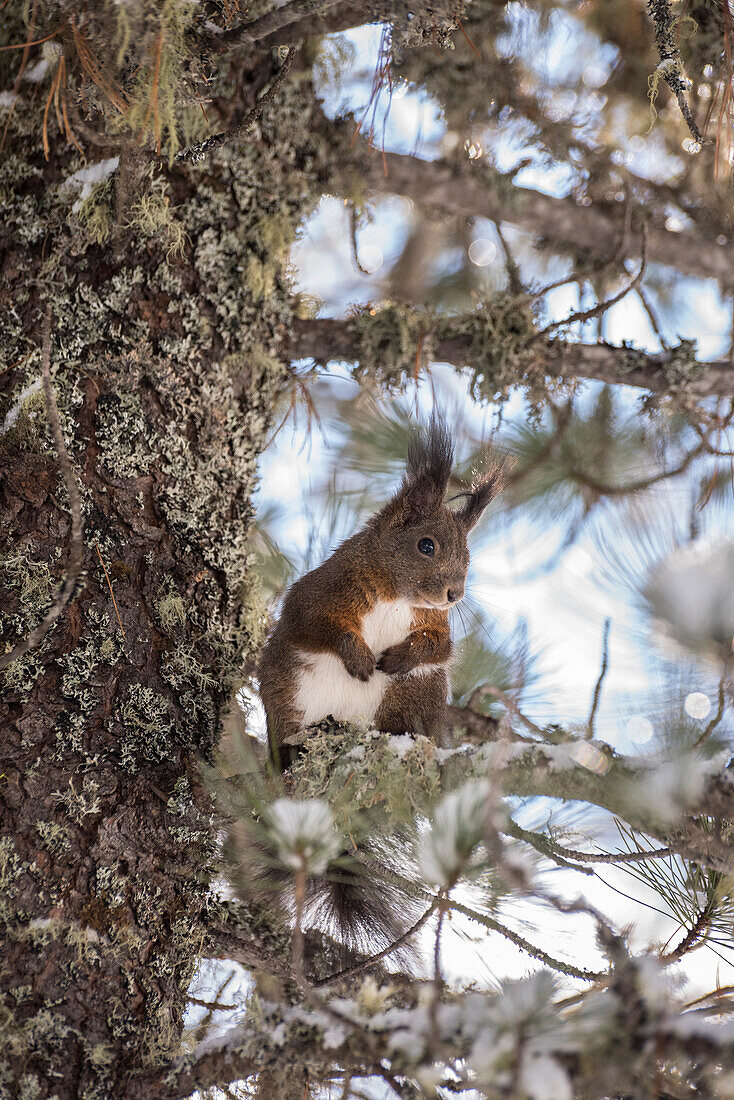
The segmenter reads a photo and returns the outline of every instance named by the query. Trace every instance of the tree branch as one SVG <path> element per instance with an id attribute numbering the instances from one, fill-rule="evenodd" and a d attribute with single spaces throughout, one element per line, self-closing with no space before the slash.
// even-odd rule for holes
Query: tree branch
<path id="1" fill-rule="evenodd" d="M 734 787 L 726 770 L 716 775 L 714 764 L 695 757 L 685 758 L 679 775 L 673 764 L 657 759 L 646 761 L 618 754 L 609 746 L 583 740 L 568 740 L 556 743 L 463 745 L 438 752 L 428 740 L 418 737 L 403 758 L 390 750 L 390 737 L 385 733 L 385 752 L 380 751 L 373 740 L 365 762 L 348 753 L 354 745 L 345 731 L 344 748 L 330 761 L 327 787 L 313 785 L 306 765 L 294 774 L 297 797 L 336 797 L 349 776 L 352 810 L 369 807 L 374 796 L 370 760 L 379 752 L 383 789 L 399 791 L 412 816 L 422 811 L 429 815 L 439 793 L 455 789 L 461 783 L 497 775 L 498 760 L 502 761 L 501 788 L 504 796 L 553 798 L 589 803 L 605 810 L 665 844 L 673 851 L 729 875 L 734 867 L 734 851 L 705 819 L 734 820 Z M 644 796 L 654 777 L 657 792 L 654 800 Z M 425 788 L 425 773 L 435 775 L 436 787 Z"/>
<path id="2" fill-rule="evenodd" d="M 268 46 L 277 45 L 300 40 L 307 34 L 315 33 L 311 28 L 315 16 L 320 17 L 328 10 L 339 5 L 342 0 L 292 0 L 287 3 L 268 12 L 256 19 L 211 37 L 211 43 L 214 48 L 222 52 L 241 46 L 250 46 L 261 43 Z M 364 22 L 366 18 L 365 9 L 359 9 L 359 15 L 356 11 L 354 17 Z M 278 34 L 286 28 L 290 33 L 285 36 Z"/>
<path id="3" fill-rule="evenodd" d="M 386 153 L 378 158 L 363 147 L 356 165 L 350 160 L 342 175 L 344 194 L 353 192 L 355 171 L 372 192 L 404 195 L 422 204 L 433 205 L 452 212 L 512 224 L 572 255 L 603 259 L 614 253 L 624 229 L 625 204 L 598 203 L 583 207 L 572 197 L 559 198 L 512 184 L 511 177 L 499 173 L 481 161 L 451 162 L 442 160 L 428 161 L 408 155 Z M 702 227 L 695 231 L 673 232 L 654 222 L 648 225 L 648 261 L 669 266 L 694 277 L 719 280 L 726 286 L 734 286 L 734 268 L 727 224 L 714 225 L 708 232 Z M 721 232 L 727 239 L 724 245 L 718 244 L 716 238 Z"/>
<path id="4" fill-rule="evenodd" d="M 592 344 L 574 343 L 555 337 L 538 349 L 538 355 L 543 357 L 547 374 L 552 377 L 594 379 L 613 384 L 624 384 L 663 394 L 674 388 L 665 367 L 673 363 L 672 353 L 668 352 L 650 354 L 634 349 L 602 343 Z M 288 350 L 291 359 L 314 358 L 320 363 L 337 360 L 360 361 L 360 344 L 358 332 L 350 320 L 315 319 L 293 321 Z M 686 381 L 686 391 L 695 397 L 728 396 L 734 395 L 734 369 L 727 359 L 693 365 L 690 380 Z M 471 337 L 461 333 L 461 318 L 457 318 L 457 335 L 436 341 L 433 346 L 433 359 L 450 363 L 458 367 L 471 364 Z"/>
<path id="5" fill-rule="evenodd" d="M 285 82 L 292 65 L 297 47 L 291 46 L 278 72 L 267 91 L 262 94 L 254 106 L 240 123 L 230 129 L 218 133 L 181 151 L 175 158 L 175 163 L 179 164 L 188 161 L 198 163 L 211 151 L 230 141 L 243 136 L 261 116 L 265 108 L 274 98 Z"/>

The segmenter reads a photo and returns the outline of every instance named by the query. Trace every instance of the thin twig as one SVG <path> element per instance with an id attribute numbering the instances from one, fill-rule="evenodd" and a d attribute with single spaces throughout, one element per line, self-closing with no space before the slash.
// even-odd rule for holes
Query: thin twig
<path id="1" fill-rule="evenodd" d="M 104 563 L 97 541 L 95 539 L 95 547 L 106 578 L 120 629 L 124 639 L 125 637 L 125 633 L 122 624 L 118 608 L 112 587 L 110 578 Z"/>
<path id="2" fill-rule="evenodd" d="M 353 262 L 361 274 L 368 276 L 372 273 L 364 268 L 359 258 L 357 235 L 357 209 L 355 203 L 350 203 L 349 228 Z"/>
<path id="3" fill-rule="evenodd" d="M 572 401 L 569 401 L 559 412 L 554 410 L 555 428 L 554 432 L 533 459 L 524 466 L 514 468 L 508 475 L 506 484 L 507 488 L 514 488 L 524 480 L 550 456 L 565 434 L 571 422 L 573 409 Z"/>
<path id="4" fill-rule="evenodd" d="M 529 844 L 542 854 L 559 862 L 564 866 L 577 870 L 582 869 L 573 866 L 574 862 L 586 864 L 615 864 L 637 862 L 671 855 L 671 849 L 667 847 L 636 852 L 604 853 L 587 853 L 565 847 L 544 834 L 524 829 L 512 820 L 507 828 L 510 835 Z"/>
<path id="5" fill-rule="evenodd" d="M 440 900 L 438 910 L 438 919 L 436 928 L 434 948 L 434 968 L 433 989 L 429 1007 L 429 1032 L 431 1049 L 435 1051 L 438 1046 L 439 1037 L 438 1018 L 438 1011 L 442 986 L 442 979 L 440 963 L 441 945 L 441 936 L 446 910 L 446 904 L 449 900 L 447 892 L 446 898 Z"/>
<path id="6" fill-rule="evenodd" d="M 519 296 L 526 293 L 526 289 L 523 284 L 518 265 L 512 253 L 508 243 L 502 231 L 500 222 L 494 221 L 495 230 L 502 247 L 504 254 L 509 286 L 512 293 Z"/>
<path id="7" fill-rule="evenodd" d="M 198 1002 L 193 998 L 188 998 L 194 1003 L 200 1003 L 206 1008 L 206 1012 L 204 1016 L 195 1027 L 194 1034 L 197 1042 L 203 1039 L 212 1023 L 214 1012 L 219 1007 L 220 999 L 228 986 L 233 980 L 235 976 L 235 971 L 230 971 L 222 980 L 216 990 L 214 1002 L 210 1002 L 208 1005 L 204 1002 Z"/>
<path id="8" fill-rule="evenodd" d="M 446 903 L 452 909 L 459 912 L 490 930 L 497 932 L 507 939 L 533 958 L 562 973 L 588 981 L 599 981 L 605 977 L 605 973 L 592 971 L 580 968 L 553 957 L 518 934 L 488 915 L 477 911 L 455 900 L 451 900 Z"/>
<path id="9" fill-rule="evenodd" d="M 600 262 L 591 266 L 575 268 L 567 275 L 531 291 L 527 291 L 520 297 L 527 301 L 532 301 L 545 295 L 571 282 L 593 281 L 619 262 L 624 259 L 631 220 L 631 204 L 628 203 L 625 212 L 625 221 L 621 235 L 613 252 Z"/>
<path id="10" fill-rule="evenodd" d="M 697 747 L 706 741 L 714 731 L 720 722 L 726 707 L 726 689 L 727 677 L 722 677 L 719 684 L 717 712 L 692 746 Z"/>
<path id="11" fill-rule="evenodd" d="M 706 449 L 704 445 L 700 445 L 686 455 L 677 466 L 654 475 L 618 486 L 611 485 L 601 482 L 585 471 L 575 466 L 570 467 L 570 472 L 575 479 L 581 482 L 600 496 L 613 496 L 626 495 L 646 490 L 654 485 L 679 475 L 687 470 L 695 458 L 699 457 Z"/>
<path id="12" fill-rule="evenodd" d="M 479 690 L 483 693 L 492 695 L 496 698 L 505 706 L 507 710 L 517 718 L 533 733 L 542 738 L 543 736 L 543 731 L 525 715 L 507 693 L 501 689 L 493 685 L 483 685 Z"/>
<path id="13" fill-rule="evenodd" d="M 530 956 L 567 975 L 590 981 L 597 981 L 604 977 L 603 973 L 582 969 L 551 956 L 487 914 L 478 911 L 454 899 L 441 898 L 430 891 L 395 871 L 382 869 L 385 876 L 410 894 L 424 898 L 436 904 L 440 902 L 449 909 L 459 912 L 490 930 L 499 933 Z"/>
<path id="14" fill-rule="evenodd" d="M 657 337 L 662 349 L 666 352 L 670 347 L 662 331 L 662 327 L 650 300 L 642 286 L 637 286 L 635 292 L 644 308 L 654 332 Z"/>
<path id="15" fill-rule="evenodd" d="M 214 135 L 207 139 L 183 150 L 176 156 L 175 163 L 191 162 L 196 163 L 200 161 L 212 150 L 232 140 L 245 134 L 260 117 L 264 109 L 273 99 L 285 82 L 293 62 L 298 46 L 291 46 L 277 75 L 267 91 L 260 97 L 255 105 L 238 125 Z"/>
<path id="16" fill-rule="evenodd" d="M 603 684 L 608 668 L 608 642 L 611 623 L 611 619 L 607 617 L 604 623 L 602 638 L 602 655 L 600 671 L 595 687 L 591 709 L 587 725 L 587 739 L 593 739 L 594 735 L 594 724 Z"/>
<path id="17" fill-rule="evenodd" d="M 437 900 L 432 903 L 418 920 L 398 938 L 383 950 L 358 963 L 312 983 L 314 988 L 320 988 L 353 975 L 374 965 L 396 950 L 416 933 L 426 922 L 435 910 L 438 904 Z"/>
<path id="18" fill-rule="evenodd" d="M 30 15 L 29 36 L 27 41 L 22 44 L 23 52 L 20 65 L 11 93 L 11 98 L 10 108 L 0 142 L 0 152 L 4 148 L 5 142 L 18 98 L 19 90 L 27 65 L 31 47 L 34 44 L 32 40 L 37 16 L 37 0 L 33 0 Z M 21 44 L 17 44 L 19 49 Z"/>
<path id="19" fill-rule="evenodd" d="M 646 228 L 643 222 L 641 237 L 640 260 L 639 269 L 633 278 L 618 293 L 586 310 L 580 310 L 572 313 L 563 319 L 551 322 L 528 339 L 526 346 L 530 346 L 557 328 L 576 323 L 583 323 L 596 317 L 600 317 L 632 291 L 636 290 L 643 278 L 646 270 Z"/>
<path id="20" fill-rule="evenodd" d="M 713 915 L 713 909 L 707 905 L 699 914 L 695 922 L 688 931 L 681 943 L 672 951 L 660 956 L 660 961 L 667 964 L 677 961 L 695 946 L 699 946 L 707 931 Z"/>
<path id="21" fill-rule="evenodd" d="M 231 1011 L 239 1007 L 235 1004 L 223 1004 L 218 1001 L 208 1001 L 196 997 L 188 996 L 187 999 L 188 1003 L 204 1008 L 210 1011 Z"/>
<path id="22" fill-rule="evenodd" d="M 50 375 L 51 310 L 49 306 L 45 320 L 42 347 L 42 377 L 47 415 L 57 453 L 60 468 L 69 499 L 71 515 L 71 538 L 67 571 L 64 583 L 50 610 L 42 621 L 27 637 L 16 644 L 11 650 L 0 657 L 0 669 L 6 668 L 9 664 L 23 656 L 40 644 L 73 597 L 83 562 L 83 533 L 81 509 L 81 498 L 76 478 L 73 472 L 64 440 Z"/>

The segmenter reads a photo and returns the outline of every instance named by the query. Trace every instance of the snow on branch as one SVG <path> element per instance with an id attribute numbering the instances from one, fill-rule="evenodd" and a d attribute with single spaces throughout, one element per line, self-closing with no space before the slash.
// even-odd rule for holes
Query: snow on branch
<path id="1" fill-rule="evenodd" d="M 688 753 L 668 758 L 653 756 L 642 758 L 621 755 L 604 743 L 576 739 L 555 728 L 551 732 L 553 742 L 462 744 L 453 749 L 441 749 L 424 737 L 397 738 L 375 731 L 364 733 L 349 727 L 339 730 L 339 736 L 318 732 L 306 743 L 307 751 L 293 770 L 296 797 L 322 797 L 348 815 L 379 808 L 393 827 L 430 813 L 439 796 L 466 782 L 492 778 L 506 796 L 547 797 L 594 804 L 664 842 L 672 850 L 728 874 L 734 866 L 734 855 L 700 824 L 703 815 L 721 820 L 734 818 L 734 784 L 727 768 L 729 754 L 723 751 L 710 758 Z M 341 806 L 340 793 L 349 781 L 349 806 Z M 379 792 L 375 789 L 374 775 L 381 775 Z"/>

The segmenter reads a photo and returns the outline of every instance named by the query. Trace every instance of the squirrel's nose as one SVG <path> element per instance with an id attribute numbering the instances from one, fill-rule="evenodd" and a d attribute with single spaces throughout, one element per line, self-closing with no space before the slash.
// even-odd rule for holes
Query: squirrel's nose
<path id="1" fill-rule="evenodd" d="M 458 602 L 463 596 L 463 587 L 453 587 L 447 589 L 446 594 L 447 602 L 452 603 Z"/>

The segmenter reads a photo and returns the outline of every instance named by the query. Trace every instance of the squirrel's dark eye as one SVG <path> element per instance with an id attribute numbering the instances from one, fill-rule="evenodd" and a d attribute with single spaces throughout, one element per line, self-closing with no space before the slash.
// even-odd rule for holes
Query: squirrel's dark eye
<path id="1" fill-rule="evenodd" d="M 433 556 L 435 552 L 435 545 L 433 540 L 427 537 L 422 537 L 417 544 L 418 550 L 423 554 L 429 556 Z"/>

